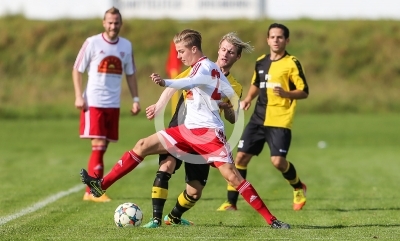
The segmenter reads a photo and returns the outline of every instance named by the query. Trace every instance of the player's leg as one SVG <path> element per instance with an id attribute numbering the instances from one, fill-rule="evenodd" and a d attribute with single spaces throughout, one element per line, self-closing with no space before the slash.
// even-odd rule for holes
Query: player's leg
<path id="1" fill-rule="evenodd" d="M 302 183 L 298 175 L 294 165 L 286 159 L 286 157 L 289 151 L 291 140 L 291 130 L 286 128 L 266 127 L 267 142 L 270 148 L 271 152 L 271 161 L 275 168 L 281 172 L 283 176 L 293 188 L 293 194 L 294 198 L 293 203 L 293 210 L 301 210 L 306 203 L 306 185 Z"/>
<path id="2" fill-rule="evenodd" d="M 238 151 L 235 160 L 235 165 L 242 177 L 245 178 L 247 177 L 247 167 L 251 159 L 254 155 L 258 155 L 262 151 L 265 142 L 264 127 L 262 126 L 249 123 L 246 127 L 239 142 L 238 147 Z M 239 193 L 233 186 L 227 185 L 227 199 L 216 211 L 226 211 L 237 210 L 237 204 Z"/>
<path id="3" fill-rule="evenodd" d="M 116 163 L 112 169 L 103 179 L 94 177 L 89 175 L 86 170 L 82 169 L 81 172 L 82 182 L 89 186 L 90 190 L 93 195 L 98 197 L 104 194 L 106 189 L 118 180 L 137 167 L 147 155 L 156 154 L 160 154 L 168 152 L 161 142 L 159 138 L 159 134 L 156 133 L 148 137 L 142 139 L 138 141 L 133 149 L 124 153 L 117 163 Z"/>
<path id="4" fill-rule="evenodd" d="M 257 192 L 252 185 L 252 184 L 242 177 L 236 167 L 232 163 L 214 162 L 214 164 L 219 170 L 221 174 L 225 179 L 228 183 L 230 185 L 236 189 L 242 196 L 246 201 L 251 206 L 261 215 L 272 228 L 283 229 L 287 229 L 291 227 L 289 225 L 278 220 L 271 213 Z"/>
<path id="5" fill-rule="evenodd" d="M 193 164 L 185 162 L 186 182 L 186 188 L 178 197 L 176 203 L 174 207 L 169 214 L 164 217 L 164 222 L 168 225 L 172 224 L 189 225 L 193 225 L 192 222 L 182 218 L 182 215 L 193 207 L 197 202 L 201 198 L 202 192 L 207 182 L 210 166 L 207 164 Z M 202 156 L 192 156 L 192 158 L 200 158 L 204 161 Z"/>
<path id="6" fill-rule="evenodd" d="M 169 180 L 171 176 L 176 170 L 180 168 L 182 161 L 177 159 L 169 154 L 160 154 L 159 157 L 159 168 L 157 172 L 153 183 L 152 192 L 152 198 L 153 216 L 149 222 L 142 227 L 151 228 L 155 228 L 160 226 L 162 222 L 163 211 L 166 200 L 168 196 L 168 192 Z"/>
<path id="7" fill-rule="evenodd" d="M 251 206 L 261 215 L 262 215 L 269 225 L 273 228 L 290 228 L 289 225 L 277 220 L 270 212 L 252 185 L 245 179 L 241 175 L 235 166 L 234 163 L 230 147 L 226 140 L 223 130 L 215 130 L 214 133 L 208 132 L 202 135 L 209 140 L 206 144 L 193 145 L 193 150 L 202 155 L 207 162 L 219 169 L 221 174 L 230 186 L 234 187 Z"/>
<path id="8" fill-rule="evenodd" d="M 109 132 L 110 126 L 108 126 L 107 113 L 110 109 L 106 108 L 97 108 L 91 107 L 85 111 L 81 111 L 80 124 L 80 138 L 91 138 L 91 152 L 88 163 L 88 171 L 89 175 L 98 177 L 102 179 L 104 172 L 104 162 L 103 158 L 107 148 L 109 141 L 107 140 L 107 136 Z M 105 195 L 98 198 L 93 197 L 90 193 L 90 189 L 91 188 L 87 187 L 84 195 L 83 200 L 88 201 L 103 202 L 107 202 L 111 200 L 110 198 Z M 118 129 L 118 115 L 116 122 L 117 122 L 116 126 Z M 115 141 L 119 140 L 118 139 L 118 131 L 117 134 Z M 115 108 L 115 109 L 119 114 L 119 109 Z"/>

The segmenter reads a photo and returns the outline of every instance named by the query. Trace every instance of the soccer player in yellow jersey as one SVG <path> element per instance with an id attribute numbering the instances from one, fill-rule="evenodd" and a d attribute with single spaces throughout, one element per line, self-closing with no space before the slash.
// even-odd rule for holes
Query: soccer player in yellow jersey
<path id="1" fill-rule="evenodd" d="M 286 50 L 286 46 L 289 42 L 289 30 L 285 25 L 274 23 L 269 26 L 267 42 L 270 48 L 270 54 L 259 57 L 256 62 L 255 69 L 250 88 L 247 95 L 241 103 L 241 108 L 248 110 L 251 105 L 251 101 L 258 96 L 253 114 L 243 133 L 238 145 L 238 150 L 235 162 L 236 167 L 245 179 L 247 175 L 247 167 L 251 159 L 255 155 L 259 155 L 263 149 L 265 143 L 269 145 L 271 160 L 272 164 L 278 169 L 293 188 L 294 192 L 293 210 L 300 210 L 306 204 L 306 186 L 300 179 L 293 164 L 286 159 L 289 149 L 291 141 L 291 129 L 297 101 L 308 97 L 309 90 L 302 66 L 297 58 L 289 54 Z M 227 196 L 228 200 L 217 209 L 220 211 L 233 210 L 237 210 L 237 202 L 239 193 L 232 187 L 228 185 L 227 192 Z"/>
<path id="2" fill-rule="evenodd" d="M 168 225 L 192 225 L 191 221 L 181 218 L 182 214 L 194 206 L 196 202 L 200 199 L 203 189 L 207 182 L 210 166 L 207 164 L 195 164 L 184 162 L 184 166 L 186 174 L 186 189 L 179 195 L 175 206 L 169 214 L 164 217 L 164 223 Z M 168 195 L 168 182 L 174 172 L 182 166 L 182 161 L 171 155 L 170 154 L 160 155 L 159 161 L 160 165 L 155 178 L 152 190 L 153 218 L 143 227 L 152 228 L 156 228 L 161 225 L 164 205 Z M 237 96 L 240 98 L 242 94 L 242 85 L 236 81 L 230 72 L 231 68 L 236 61 L 240 59 L 243 50 L 250 53 L 253 49 L 249 44 L 244 42 L 234 33 L 228 33 L 222 37 L 219 43 L 218 56 L 216 63 L 220 68 L 229 81 Z M 226 99 L 224 104 L 219 112 L 224 115 L 225 119 L 231 123 L 235 123 L 236 119 L 234 116 L 238 114 L 239 100 L 230 102 Z M 176 126 L 184 121 L 185 112 L 184 103 L 186 96 L 186 92 L 183 92 L 178 102 L 176 110 L 170 122 L 169 126 Z M 182 78 L 188 76 L 191 70 L 191 66 L 190 67 L 175 78 Z M 153 108 L 147 108 L 147 113 Z"/>

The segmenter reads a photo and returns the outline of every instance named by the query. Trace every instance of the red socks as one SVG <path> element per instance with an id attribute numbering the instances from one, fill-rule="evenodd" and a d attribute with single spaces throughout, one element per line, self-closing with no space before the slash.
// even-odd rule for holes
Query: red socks
<path id="1" fill-rule="evenodd" d="M 244 180 L 237 188 L 237 190 L 243 197 L 258 213 L 262 215 L 269 225 L 270 224 L 271 224 L 273 220 L 277 220 L 276 219 L 270 212 L 252 185 L 246 180 Z"/>
<path id="2" fill-rule="evenodd" d="M 103 177 L 104 171 L 104 164 L 103 157 L 107 147 L 102 145 L 97 145 L 99 146 L 92 146 L 92 150 L 90 158 L 88 164 L 88 173 L 90 176 L 97 177 Z M 85 192 L 89 193 L 90 191 L 89 187 L 87 187 Z"/>
<path id="3" fill-rule="evenodd" d="M 143 158 L 135 153 L 131 150 L 132 151 L 125 152 L 123 156 L 120 159 L 114 166 L 110 172 L 105 176 L 102 182 L 102 189 L 105 190 L 109 187 L 115 182 L 119 179 L 127 174 L 137 167 L 141 162 Z"/>

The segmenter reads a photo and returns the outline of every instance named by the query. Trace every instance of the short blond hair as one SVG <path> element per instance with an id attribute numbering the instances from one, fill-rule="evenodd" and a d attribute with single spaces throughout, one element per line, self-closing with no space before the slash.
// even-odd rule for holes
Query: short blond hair
<path id="1" fill-rule="evenodd" d="M 106 16 L 106 14 L 118 14 L 120 18 L 121 24 L 122 22 L 122 16 L 119 9 L 114 7 L 113 7 L 109 9 L 105 12 L 103 20 L 105 20 Z"/>
<path id="2" fill-rule="evenodd" d="M 242 51 L 243 50 L 248 53 L 251 53 L 254 49 L 254 47 L 250 45 L 250 42 L 244 42 L 238 37 L 236 32 L 230 32 L 228 33 L 222 37 L 219 43 L 219 47 L 224 40 L 237 47 L 238 51 L 238 55 L 241 55 Z"/>
<path id="3" fill-rule="evenodd" d="M 186 29 L 178 33 L 174 36 L 173 41 L 176 44 L 182 42 L 183 42 L 185 47 L 191 47 L 196 46 L 201 52 L 202 37 L 200 33 L 200 32 L 190 29 Z"/>

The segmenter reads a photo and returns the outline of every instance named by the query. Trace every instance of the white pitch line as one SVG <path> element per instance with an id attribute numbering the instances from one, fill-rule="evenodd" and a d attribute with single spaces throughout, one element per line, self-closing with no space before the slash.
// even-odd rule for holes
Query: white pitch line
<path id="1" fill-rule="evenodd" d="M 31 206 L 24 209 L 23 209 L 17 213 L 8 216 L 2 217 L 0 217 L 0 225 L 2 225 L 8 222 L 28 214 L 36 211 L 48 205 L 49 204 L 54 202 L 61 198 L 84 189 L 86 187 L 85 186 L 81 184 L 76 186 L 75 186 L 66 191 L 62 191 L 45 199 L 45 200 L 38 202 Z"/>
<path id="2" fill-rule="evenodd" d="M 75 193 L 85 188 L 86 186 L 82 184 L 80 184 L 73 187 L 66 191 L 62 191 L 54 195 L 50 196 L 44 200 L 36 203 L 18 212 L 4 217 L 0 217 L 0 226 L 18 218 L 28 214 L 36 211 L 58 200 L 59 199 L 69 195 L 73 193 Z M 145 166 L 150 163 L 153 164 L 158 164 L 158 158 L 156 163 L 154 159 L 153 159 L 140 164 L 137 168 L 140 168 Z"/>

